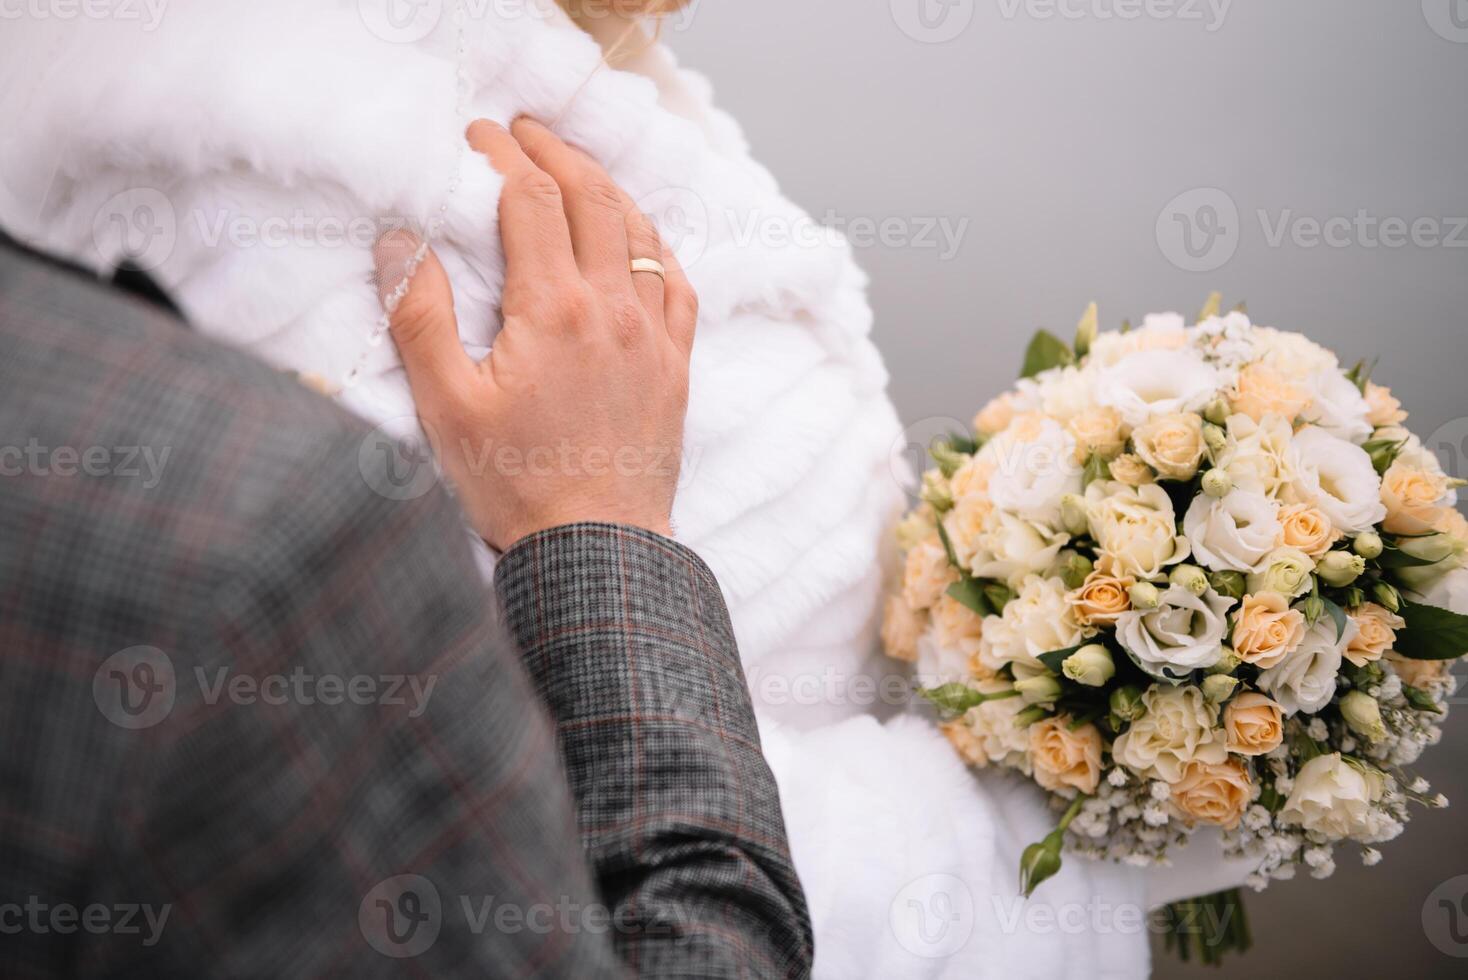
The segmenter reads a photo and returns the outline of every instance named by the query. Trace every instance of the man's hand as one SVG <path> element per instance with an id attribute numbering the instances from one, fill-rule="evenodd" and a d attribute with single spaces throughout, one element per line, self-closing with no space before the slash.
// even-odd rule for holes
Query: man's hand
<path id="1" fill-rule="evenodd" d="M 430 250 L 391 317 L 392 334 L 404 362 L 421 419 L 473 525 L 490 545 L 504 551 L 529 533 L 584 520 L 628 524 L 668 535 L 680 460 L 697 297 L 671 252 L 664 248 L 652 224 L 594 160 L 568 146 L 539 124 L 522 118 L 509 130 L 483 119 L 469 127 L 468 140 L 506 178 L 498 210 L 507 265 L 502 327 L 490 356 L 478 364 L 468 357 L 458 337 L 451 286 L 442 266 Z M 392 295 L 421 242 L 412 235 L 394 231 L 377 244 L 376 257 L 383 296 Z M 632 259 L 658 259 L 666 269 L 666 281 L 653 272 L 631 272 Z"/>

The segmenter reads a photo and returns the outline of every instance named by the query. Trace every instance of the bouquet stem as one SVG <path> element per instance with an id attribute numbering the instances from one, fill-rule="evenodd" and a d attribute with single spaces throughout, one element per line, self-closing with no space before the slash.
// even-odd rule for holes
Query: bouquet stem
<path id="1" fill-rule="evenodd" d="M 1176 953 L 1182 961 L 1189 962 L 1195 952 L 1204 965 L 1218 966 L 1227 952 L 1241 953 L 1247 951 L 1252 943 L 1242 894 L 1238 888 L 1170 904 L 1163 911 L 1166 926 L 1165 943 L 1168 950 Z"/>

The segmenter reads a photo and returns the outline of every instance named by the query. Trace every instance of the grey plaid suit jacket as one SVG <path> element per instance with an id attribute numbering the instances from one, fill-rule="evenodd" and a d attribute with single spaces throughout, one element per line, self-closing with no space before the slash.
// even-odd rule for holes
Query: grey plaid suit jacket
<path id="1" fill-rule="evenodd" d="M 366 427 L 276 372 L 194 335 L 166 311 L 0 242 L 0 976 L 605 976 L 803 976 L 810 971 L 812 935 L 719 587 L 694 554 L 656 535 L 614 526 L 573 526 L 538 534 L 507 554 L 497 573 L 503 621 L 472 563 L 457 508 L 439 487 L 404 502 L 382 492 L 385 460 L 363 449 Z"/>

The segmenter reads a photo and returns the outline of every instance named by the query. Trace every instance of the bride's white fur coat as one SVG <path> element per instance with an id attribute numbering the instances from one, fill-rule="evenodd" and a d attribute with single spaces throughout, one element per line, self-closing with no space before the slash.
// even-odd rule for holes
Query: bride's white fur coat
<path id="1" fill-rule="evenodd" d="M 250 349 L 271 363 L 340 383 L 360 364 L 361 381 L 337 396 L 349 409 L 405 435 L 414 431 L 412 400 L 390 342 L 370 341 L 380 315 L 369 246 L 386 215 L 443 224 L 433 243 L 453 281 L 463 340 L 477 357 L 491 347 L 503 274 L 495 207 L 501 179 L 463 144 L 468 119 L 534 114 L 595 155 L 677 244 L 703 305 L 693 365 L 684 480 L 674 517 L 680 538 L 706 558 L 726 590 L 816 926 L 819 977 L 1137 977 L 1148 970 L 1146 931 L 1116 918 L 1177 894 L 1138 872 L 1074 861 L 1026 906 L 1015 896 L 1018 854 L 1053 824 L 1033 786 L 1001 776 L 973 777 L 925 719 L 878 722 L 861 703 L 787 693 L 883 672 L 874 637 L 888 525 L 905 502 L 889 456 L 900 435 L 881 358 L 872 344 L 864 278 L 844 243 L 751 231 L 800 228 L 809 220 L 751 158 L 736 124 L 709 104 L 707 85 L 660 51 L 646 61 L 656 79 L 598 68 L 600 49 L 551 6 L 474 4 L 460 34 L 448 12 L 433 33 L 413 43 L 386 42 L 365 28 L 356 2 L 172 0 L 154 31 L 130 20 L 7 21 L 0 45 L 0 222 L 38 245 L 103 267 L 115 263 L 128 240 L 202 331 Z"/>

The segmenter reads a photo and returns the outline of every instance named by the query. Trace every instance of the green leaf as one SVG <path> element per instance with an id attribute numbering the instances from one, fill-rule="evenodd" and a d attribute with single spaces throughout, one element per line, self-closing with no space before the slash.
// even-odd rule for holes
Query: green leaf
<path id="1" fill-rule="evenodd" d="M 1109 480 L 1111 476 L 1108 463 L 1100 455 L 1092 454 L 1088 458 L 1083 471 L 1083 488 L 1099 480 Z"/>
<path id="2" fill-rule="evenodd" d="M 1037 659 L 1053 673 L 1060 675 L 1063 662 L 1081 648 L 1083 644 L 1039 655 Z"/>
<path id="3" fill-rule="evenodd" d="M 1439 607 L 1415 603 L 1402 599 L 1400 613 L 1406 622 L 1406 629 L 1397 634 L 1395 649 L 1398 654 L 1409 659 L 1435 661 L 1456 659 L 1468 652 L 1468 617 Z"/>
<path id="4" fill-rule="evenodd" d="M 1026 352 L 1020 378 L 1030 378 L 1052 368 L 1067 365 L 1073 362 L 1074 356 L 1068 345 L 1047 331 L 1041 330 L 1036 333 Z"/>
<path id="5" fill-rule="evenodd" d="M 1444 714 L 1444 708 L 1426 691 L 1407 685 L 1402 685 L 1402 691 L 1403 695 L 1410 705 L 1417 710 L 1437 714 Z"/>
<path id="6" fill-rule="evenodd" d="M 994 615 L 994 611 L 986 595 L 981 581 L 965 575 L 960 581 L 949 586 L 947 590 L 948 595 L 980 616 Z"/>
<path id="7" fill-rule="evenodd" d="M 1337 643 L 1343 637 L 1349 623 L 1349 617 L 1342 607 L 1330 599 L 1322 596 L 1321 599 L 1326 610 L 1334 621 L 1337 628 Z"/>
<path id="8" fill-rule="evenodd" d="M 1405 440 L 1396 440 L 1382 439 L 1380 440 L 1371 440 L 1365 443 L 1360 447 L 1369 455 L 1378 474 L 1384 474 L 1395 460 L 1406 443 Z"/>
<path id="9" fill-rule="evenodd" d="M 1387 546 L 1376 560 L 1381 569 L 1398 569 L 1429 566 L 1439 563 L 1437 562 L 1420 558 L 1398 548 Z"/>
<path id="10" fill-rule="evenodd" d="M 951 683 L 935 688 L 918 690 L 919 695 L 943 711 L 957 714 L 962 714 L 988 700 L 988 696 L 961 683 Z"/>

